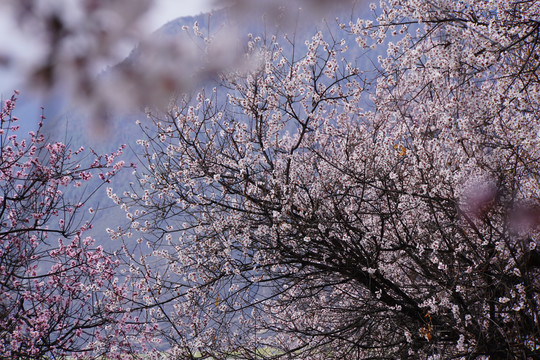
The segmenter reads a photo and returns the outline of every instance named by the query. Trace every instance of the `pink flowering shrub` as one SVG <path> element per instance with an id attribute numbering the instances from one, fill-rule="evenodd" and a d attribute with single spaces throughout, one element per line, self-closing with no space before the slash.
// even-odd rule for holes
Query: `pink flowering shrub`
<path id="1" fill-rule="evenodd" d="M 54 358 L 65 355 L 113 354 L 118 350 L 131 347 L 127 337 L 133 326 L 128 324 L 129 317 L 122 307 L 125 287 L 117 278 L 118 260 L 109 254 L 91 238 L 84 234 L 92 227 L 83 205 L 92 193 L 108 182 L 123 165 L 115 160 L 122 152 L 122 147 L 115 153 L 104 155 L 90 154 L 83 148 L 73 151 L 61 142 L 49 142 L 41 132 L 42 122 L 26 136 L 19 131 L 19 121 L 13 113 L 16 100 L 15 95 L 4 103 L 0 115 L 0 358 L 20 359 Z M 88 187 L 89 193 L 81 192 L 81 187 Z"/>

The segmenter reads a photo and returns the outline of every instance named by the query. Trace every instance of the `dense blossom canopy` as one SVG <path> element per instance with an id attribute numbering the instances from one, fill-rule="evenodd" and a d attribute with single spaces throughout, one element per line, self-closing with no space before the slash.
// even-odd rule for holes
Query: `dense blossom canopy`
<path id="1" fill-rule="evenodd" d="M 131 272 L 147 295 L 139 301 L 150 307 L 163 335 L 180 357 L 210 354 L 213 358 L 254 357 L 319 359 L 380 358 L 535 358 L 540 350 L 538 251 L 540 217 L 539 154 L 539 65 L 540 4 L 535 1 L 382 1 L 372 8 L 378 19 L 343 21 L 338 30 L 319 31 L 303 45 L 290 36 L 251 37 L 246 56 L 259 65 L 253 71 L 224 73 L 219 83 L 204 88 L 192 97 L 184 95 L 166 116 L 149 113 L 154 124 L 142 127 L 147 137 L 139 141 L 148 166 L 137 173 L 138 181 L 123 197 L 112 193 L 111 197 L 125 208 L 131 228 L 110 230 L 113 237 L 123 237 L 131 260 Z M 347 55 L 358 46 L 363 49 L 387 47 L 373 71 L 357 67 L 357 57 Z"/>

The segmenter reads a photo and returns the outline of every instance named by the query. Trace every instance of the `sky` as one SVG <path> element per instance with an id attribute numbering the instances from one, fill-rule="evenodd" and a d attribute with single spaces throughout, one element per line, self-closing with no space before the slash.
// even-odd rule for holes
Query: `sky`
<path id="1" fill-rule="evenodd" d="M 154 9 L 150 11 L 147 15 L 148 26 L 152 31 L 157 29 L 162 25 L 181 16 L 185 16 L 196 15 L 202 12 L 209 11 L 212 7 L 212 0 L 155 0 L 156 2 Z"/>

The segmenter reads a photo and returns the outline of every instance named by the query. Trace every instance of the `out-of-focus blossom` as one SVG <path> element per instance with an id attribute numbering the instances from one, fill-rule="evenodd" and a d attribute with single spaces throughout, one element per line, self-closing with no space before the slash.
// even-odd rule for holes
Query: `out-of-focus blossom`
<path id="1" fill-rule="evenodd" d="M 465 186 L 461 200 L 464 212 L 469 216 L 476 219 L 479 219 L 485 216 L 495 205 L 497 200 L 497 186 L 495 182 L 488 178 L 484 177 L 474 177 Z"/>

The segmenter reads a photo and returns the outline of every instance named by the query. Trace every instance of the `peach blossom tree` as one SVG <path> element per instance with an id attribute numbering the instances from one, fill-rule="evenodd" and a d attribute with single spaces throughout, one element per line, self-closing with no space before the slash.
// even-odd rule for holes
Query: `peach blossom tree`
<path id="1" fill-rule="evenodd" d="M 20 126 L 21 121 L 14 114 L 16 94 L 4 103 L 0 115 L 0 358 L 37 359 L 48 359 L 66 356 L 97 356 L 105 353 L 112 357 L 129 350 L 133 344 L 129 339 L 137 325 L 129 313 L 123 308 L 126 286 L 118 277 L 118 259 L 96 244 L 94 239 L 86 234 L 91 228 L 94 210 L 84 206 L 89 198 L 112 178 L 124 166 L 123 161 L 116 160 L 123 148 L 110 154 L 100 155 L 82 148 L 75 150 L 60 142 L 49 142 L 41 132 L 44 116 L 35 130 L 23 135 Z"/>
<path id="2" fill-rule="evenodd" d="M 339 359 L 363 358 L 498 359 L 538 358 L 540 349 L 539 295 L 540 241 L 539 127 L 540 5 L 534 1 L 462 1 L 384 0 L 372 7 L 377 20 L 353 20 L 341 24 L 338 31 L 319 31 L 304 44 L 291 42 L 292 37 L 250 37 L 245 56 L 258 66 L 246 70 L 223 72 L 220 80 L 191 95 L 182 96 L 166 115 L 149 112 L 152 125 L 140 125 L 145 135 L 139 142 L 145 166 L 138 169 L 131 190 L 119 195 L 110 190 L 109 196 L 125 209 L 130 227 L 109 230 L 113 238 L 123 239 L 132 277 L 143 294 L 135 303 L 148 309 L 162 339 L 171 345 L 171 354 L 179 357 Z M 357 66 L 357 57 L 347 57 L 355 48 L 387 50 L 371 72 Z"/>

